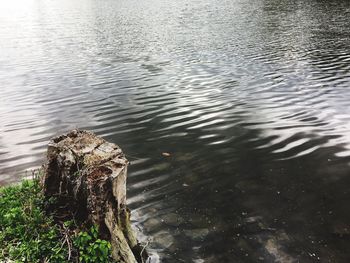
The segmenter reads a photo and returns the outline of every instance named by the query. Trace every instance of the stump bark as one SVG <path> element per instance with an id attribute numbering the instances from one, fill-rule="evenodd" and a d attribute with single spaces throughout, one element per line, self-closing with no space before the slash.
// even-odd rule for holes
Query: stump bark
<path id="1" fill-rule="evenodd" d="M 49 142 L 47 154 L 47 162 L 44 179 L 44 193 L 47 198 L 54 197 L 57 202 L 65 207 L 65 210 L 73 214 L 75 218 L 83 224 L 94 224 L 98 226 L 101 237 L 110 241 L 112 246 L 112 257 L 117 262 L 126 263 L 143 262 L 146 254 L 141 255 L 143 250 L 139 244 L 131 227 L 130 222 L 130 212 L 126 205 L 126 182 L 128 161 L 119 146 L 108 142 L 92 133 L 87 131 L 73 130 L 67 134 L 54 138 Z"/>

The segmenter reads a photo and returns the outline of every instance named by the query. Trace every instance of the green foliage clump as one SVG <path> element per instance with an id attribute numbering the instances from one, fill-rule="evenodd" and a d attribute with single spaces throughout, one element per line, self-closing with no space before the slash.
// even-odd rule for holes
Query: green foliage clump
<path id="1" fill-rule="evenodd" d="M 67 248 L 61 245 L 59 228 L 53 222 L 52 218 L 46 216 L 43 211 L 44 199 L 41 192 L 41 187 L 39 181 L 35 180 L 27 180 L 18 185 L 0 188 L 0 262 L 10 259 L 19 262 L 37 262 L 41 261 L 56 262 L 64 262 L 67 254 Z"/>
<path id="2" fill-rule="evenodd" d="M 53 201 L 51 200 L 46 200 L 42 194 L 42 188 L 38 179 L 27 180 L 18 185 L 4 187 L 0 188 L 0 262 L 8 262 L 9 260 L 15 262 L 48 262 L 53 263 L 60 262 L 79 262 L 86 263 L 95 262 L 99 263 L 112 262 L 111 255 L 111 244 L 107 241 L 98 238 L 98 229 L 94 226 L 86 232 L 78 230 L 73 220 L 65 222 L 61 225 L 54 221 L 52 217 L 47 215 L 44 211 L 45 203 Z M 70 240 L 73 242 L 66 242 Z"/>
<path id="3" fill-rule="evenodd" d="M 74 244 L 79 251 L 79 261 L 87 263 L 105 263 L 113 261 L 110 256 L 111 249 L 111 245 L 109 241 L 98 239 L 98 227 L 94 226 L 87 232 L 83 231 L 78 234 L 74 239 Z"/>

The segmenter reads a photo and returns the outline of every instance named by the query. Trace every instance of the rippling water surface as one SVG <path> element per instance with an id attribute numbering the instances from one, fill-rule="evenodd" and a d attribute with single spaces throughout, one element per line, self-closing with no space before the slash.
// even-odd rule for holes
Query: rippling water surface
<path id="1" fill-rule="evenodd" d="M 39 166 L 43 161 L 46 144 L 51 137 L 76 127 L 91 130 L 122 147 L 131 162 L 128 184 L 128 197 L 135 223 L 155 262 L 350 262 L 350 166 L 350 1 L 294 0 L 136 0 L 2 0 L 0 7 L 0 185 L 20 180 L 24 171 Z M 171 153 L 170 157 L 162 157 L 162 152 Z"/>

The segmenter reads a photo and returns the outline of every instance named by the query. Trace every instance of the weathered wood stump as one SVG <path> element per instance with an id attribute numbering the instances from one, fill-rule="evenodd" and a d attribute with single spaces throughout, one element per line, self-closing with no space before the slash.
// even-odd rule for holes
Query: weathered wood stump
<path id="1" fill-rule="evenodd" d="M 98 225 L 102 238 L 110 240 L 112 247 L 112 256 L 115 261 L 123 263 L 139 262 L 143 262 L 141 255 L 142 251 L 131 228 L 129 216 L 131 215 L 126 205 L 126 182 L 128 162 L 119 146 L 108 142 L 92 133 L 87 131 L 73 130 L 67 134 L 52 139 L 48 146 L 47 157 L 48 161 L 45 172 L 44 181 L 44 193 L 47 198 L 53 197 L 71 213 L 74 214 L 74 218 L 85 224 L 94 224 Z"/>

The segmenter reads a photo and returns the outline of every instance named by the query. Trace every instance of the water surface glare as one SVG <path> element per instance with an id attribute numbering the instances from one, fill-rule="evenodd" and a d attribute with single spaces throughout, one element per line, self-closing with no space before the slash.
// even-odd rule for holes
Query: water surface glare
<path id="1" fill-rule="evenodd" d="M 24 171 L 38 166 L 42 163 L 48 140 L 53 136 L 75 128 L 88 129 L 121 146 L 131 162 L 128 184 L 128 201 L 133 213 L 134 226 L 139 230 L 142 241 L 147 243 L 153 262 L 327 262 L 350 263 L 350 187 L 350 2 L 346 0 L 177 0 L 1 0 L 0 8 L 0 185 L 20 180 Z M 170 157 L 163 156 L 162 152 L 171 153 Z"/>

